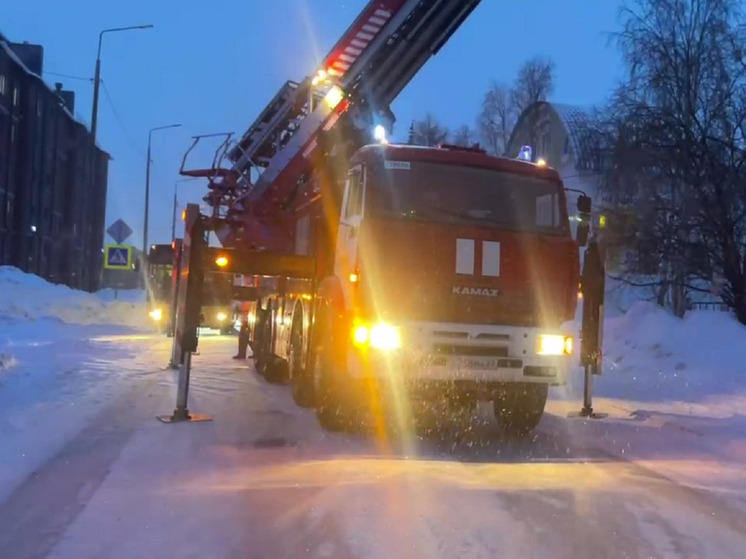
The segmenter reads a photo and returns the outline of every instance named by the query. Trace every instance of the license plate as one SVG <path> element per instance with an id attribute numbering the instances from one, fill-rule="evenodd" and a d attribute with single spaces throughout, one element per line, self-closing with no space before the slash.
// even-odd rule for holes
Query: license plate
<path id="1" fill-rule="evenodd" d="M 443 367 L 447 365 L 448 361 L 446 357 L 442 356 L 428 356 L 423 358 L 421 362 L 421 366 L 430 366 Z"/>
<path id="2" fill-rule="evenodd" d="M 461 358 L 460 367 L 467 370 L 493 370 L 498 368 L 498 359 L 492 358 Z"/>

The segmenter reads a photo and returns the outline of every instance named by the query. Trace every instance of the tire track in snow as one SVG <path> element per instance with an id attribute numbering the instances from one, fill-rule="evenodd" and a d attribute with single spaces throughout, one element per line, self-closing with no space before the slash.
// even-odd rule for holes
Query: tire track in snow
<path id="1" fill-rule="evenodd" d="M 158 398 L 151 398 L 156 378 L 151 376 L 145 385 L 141 384 L 130 389 L 125 395 L 97 414 L 89 424 L 52 459 L 47 462 L 18 487 L 0 507 L 0 557 L 18 559 L 40 559 L 45 557 L 59 541 L 67 528 L 84 508 L 106 477 L 111 467 L 146 415 L 153 416 Z M 142 394 L 147 394 L 149 398 L 144 400 Z"/>

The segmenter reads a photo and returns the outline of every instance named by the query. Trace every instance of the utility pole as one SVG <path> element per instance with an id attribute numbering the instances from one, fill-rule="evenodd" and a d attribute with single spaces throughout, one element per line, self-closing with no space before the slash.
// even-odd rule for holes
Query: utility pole
<path id="1" fill-rule="evenodd" d="M 103 30 L 99 33 L 99 37 L 97 55 L 95 67 L 93 101 L 91 123 L 91 130 L 92 142 L 95 148 L 97 133 L 97 128 L 99 96 L 101 60 L 101 55 L 103 35 L 106 33 L 126 31 L 130 30 L 147 29 L 155 27 L 151 24 L 141 25 L 107 29 Z"/>

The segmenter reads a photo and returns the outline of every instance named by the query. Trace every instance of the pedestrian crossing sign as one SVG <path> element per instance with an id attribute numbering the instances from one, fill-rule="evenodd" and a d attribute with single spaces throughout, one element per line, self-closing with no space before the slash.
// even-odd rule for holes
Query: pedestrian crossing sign
<path id="1" fill-rule="evenodd" d="M 104 267 L 107 269 L 120 270 L 132 270 L 132 247 L 125 245 L 107 245 L 105 248 L 105 263 Z"/>

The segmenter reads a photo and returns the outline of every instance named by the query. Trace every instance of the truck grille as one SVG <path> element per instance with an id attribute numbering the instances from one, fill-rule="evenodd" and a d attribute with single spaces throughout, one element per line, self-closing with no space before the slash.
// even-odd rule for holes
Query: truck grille
<path id="1" fill-rule="evenodd" d="M 484 346 L 462 345 L 439 343 L 433 344 L 433 353 L 436 355 L 451 355 L 474 356 L 503 357 L 508 357 L 508 348 L 503 346 Z"/>

